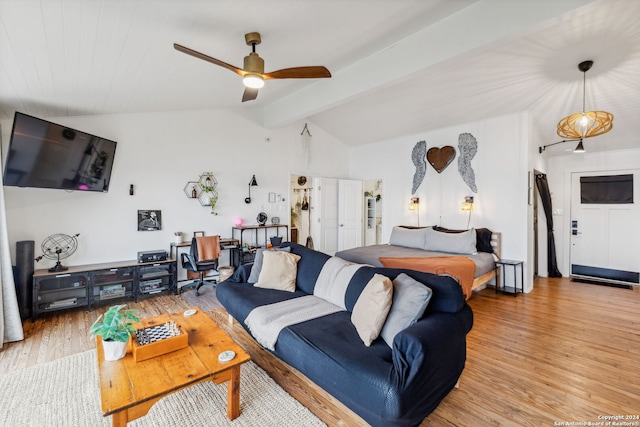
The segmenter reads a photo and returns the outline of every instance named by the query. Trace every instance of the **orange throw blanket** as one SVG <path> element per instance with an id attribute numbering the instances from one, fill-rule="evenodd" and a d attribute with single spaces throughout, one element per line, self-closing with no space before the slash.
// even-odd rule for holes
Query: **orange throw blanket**
<path id="1" fill-rule="evenodd" d="M 209 260 L 218 259 L 220 256 L 220 237 L 217 235 L 213 236 L 205 236 L 195 237 L 196 241 L 198 257 L 197 261 Z M 194 279 L 199 277 L 199 273 L 195 272 L 187 271 L 187 277 L 190 279 Z M 212 270 L 208 270 L 204 272 L 204 276 L 205 275 Z"/>
<path id="2" fill-rule="evenodd" d="M 471 296 L 476 267 L 475 263 L 470 259 L 463 256 L 443 256 L 441 257 L 410 257 L 398 258 L 380 257 L 379 259 L 384 267 L 409 269 L 417 271 L 439 274 L 447 274 L 457 279 L 463 291 L 466 300 Z"/>

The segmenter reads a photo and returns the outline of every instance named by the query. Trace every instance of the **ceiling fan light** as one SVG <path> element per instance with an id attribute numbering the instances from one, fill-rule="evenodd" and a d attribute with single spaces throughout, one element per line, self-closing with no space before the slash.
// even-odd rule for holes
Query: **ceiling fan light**
<path id="1" fill-rule="evenodd" d="M 264 85 L 264 81 L 262 77 L 258 75 L 254 74 L 248 74 L 243 77 L 243 82 L 246 87 L 257 89 L 262 88 Z"/>

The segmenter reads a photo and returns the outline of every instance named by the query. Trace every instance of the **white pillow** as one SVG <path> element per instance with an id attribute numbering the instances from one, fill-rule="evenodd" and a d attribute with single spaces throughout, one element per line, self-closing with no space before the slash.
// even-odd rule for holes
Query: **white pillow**
<path id="1" fill-rule="evenodd" d="M 254 287 L 273 289 L 294 292 L 297 274 L 297 264 L 301 256 L 294 254 L 285 252 L 265 251 L 263 255 L 263 263 L 258 282 L 254 284 Z"/>
<path id="2" fill-rule="evenodd" d="M 461 254 L 477 254 L 476 241 L 476 232 L 474 228 L 472 228 L 464 232 L 458 233 L 448 233 L 436 231 L 429 227 L 426 231 L 425 243 L 423 247 L 424 250 L 442 252 Z"/>
<path id="3" fill-rule="evenodd" d="M 264 248 L 259 248 L 256 252 L 254 260 L 249 277 L 246 283 L 257 283 L 262 268 L 263 260 L 263 253 L 266 251 L 277 251 L 290 252 L 292 247 L 286 246 L 288 247 Z"/>
<path id="4" fill-rule="evenodd" d="M 354 306 L 351 316 L 351 320 L 364 344 L 368 347 L 379 336 L 391 307 L 393 295 L 393 285 L 391 280 L 387 277 L 380 274 L 375 274 L 364 288 Z"/>
<path id="5" fill-rule="evenodd" d="M 431 227 L 419 229 L 410 229 L 397 226 L 394 226 L 392 230 L 389 242 L 390 245 L 402 246 L 412 248 L 423 249 L 425 244 L 426 230 L 431 229 Z"/>
<path id="6" fill-rule="evenodd" d="M 380 334 L 389 347 L 393 347 L 393 340 L 396 334 L 417 322 L 422 316 L 427 307 L 433 293 L 430 288 L 404 273 L 400 273 L 393 281 L 393 299 L 390 311 Z"/>

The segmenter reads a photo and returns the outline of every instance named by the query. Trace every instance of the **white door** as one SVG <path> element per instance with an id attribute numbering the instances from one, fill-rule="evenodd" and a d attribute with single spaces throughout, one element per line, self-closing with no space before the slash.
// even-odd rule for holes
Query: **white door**
<path id="1" fill-rule="evenodd" d="M 320 233 L 318 250 L 333 256 L 338 249 L 338 180 L 331 178 L 319 178 L 317 187 L 318 189 L 317 193 L 321 210 L 318 220 L 320 224 Z"/>
<path id="2" fill-rule="evenodd" d="M 617 272 L 631 272 L 637 274 L 640 270 L 640 229 L 637 225 L 637 221 L 640 216 L 640 170 L 626 170 L 610 172 L 573 173 L 571 189 L 571 219 L 570 230 L 571 248 L 570 252 L 571 270 L 573 276 L 590 276 L 618 281 L 629 281 L 628 276 Z M 633 174 L 633 203 L 611 204 L 604 204 L 582 203 L 580 177 L 618 175 Z"/>
<path id="3" fill-rule="evenodd" d="M 338 180 L 338 250 L 344 250 L 356 247 L 362 246 L 363 208 L 363 188 L 362 181 L 358 180 Z"/>

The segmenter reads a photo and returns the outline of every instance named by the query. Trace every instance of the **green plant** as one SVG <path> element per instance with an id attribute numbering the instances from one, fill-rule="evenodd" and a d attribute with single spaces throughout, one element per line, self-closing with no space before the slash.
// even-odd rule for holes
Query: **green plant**
<path id="1" fill-rule="evenodd" d="M 137 317 L 138 310 L 134 309 L 121 310 L 127 305 L 123 304 L 110 307 L 104 314 L 100 315 L 89 329 L 89 333 L 91 337 L 98 335 L 105 341 L 113 341 L 126 342 L 129 338 L 129 336 L 135 334 L 135 329 L 132 324 L 141 320 Z"/>

